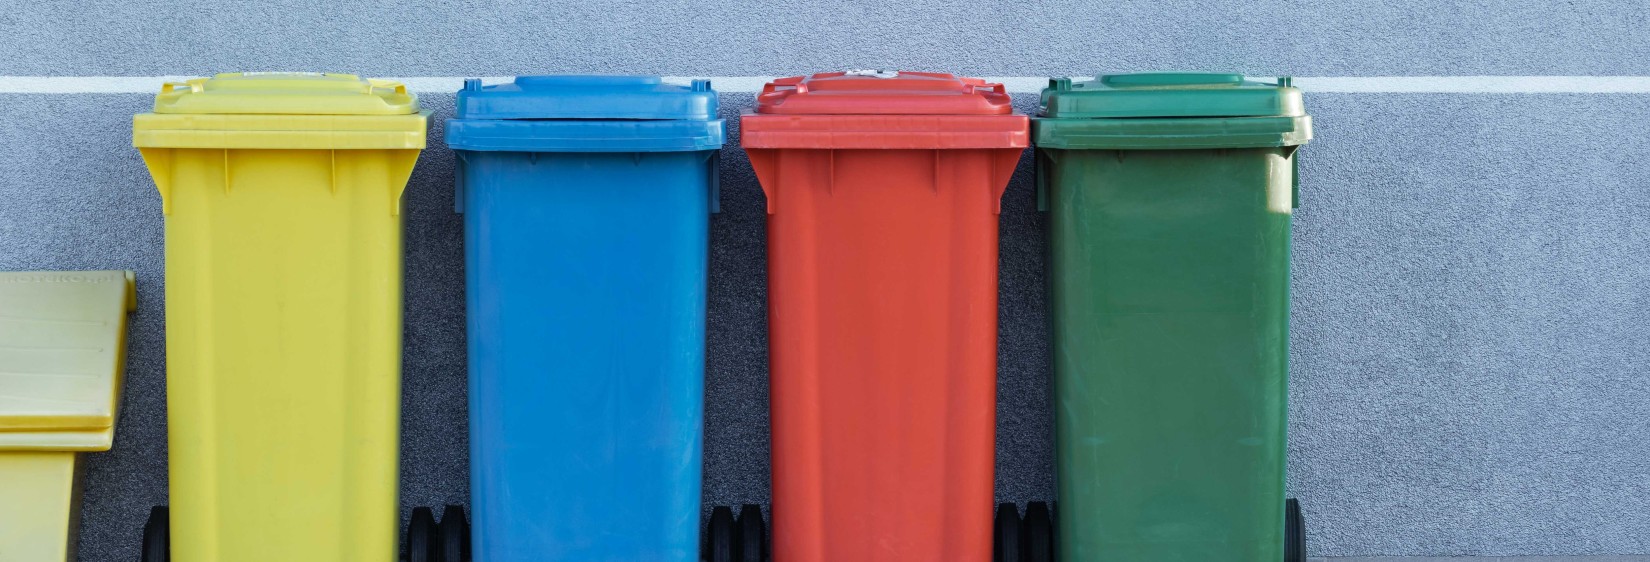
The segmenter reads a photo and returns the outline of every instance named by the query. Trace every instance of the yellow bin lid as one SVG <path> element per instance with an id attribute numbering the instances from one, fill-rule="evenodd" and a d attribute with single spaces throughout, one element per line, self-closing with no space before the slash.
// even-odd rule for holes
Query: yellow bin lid
<path id="1" fill-rule="evenodd" d="M 276 149 L 424 149 L 429 112 L 420 110 L 416 95 L 409 92 L 404 84 L 388 80 L 366 79 L 347 74 L 309 73 L 229 73 L 165 84 L 155 99 L 153 112 L 136 115 L 133 122 L 133 144 L 140 148 Z"/>
<path id="2" fill-rule="evenodd" d="M 155 101 L 154 112 L 164 114 L 349 115 L 403 115 L 418 112 L 417 96 L 409 93 L 404 85 L 393 81 L 366 79 L 348 74 L 312 73 L 259 73 L 220 73 L 210 78 L 195 78 L 182 83 L 166 83 Z"/>
<path id="3" fill-rule="evenodd" d="M 136 307 L 132 273 L 127 271 L 90 271 L 86 272 L 0 272 L 0 450 L 104 450 L 110 447 L 123 376 L 127 312 Z"/>

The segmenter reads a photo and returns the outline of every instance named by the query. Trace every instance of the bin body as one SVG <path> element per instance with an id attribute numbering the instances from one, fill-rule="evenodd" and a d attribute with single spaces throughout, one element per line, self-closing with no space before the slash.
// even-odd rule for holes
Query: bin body
<path id="1" fill-rule="evenodd" d="M 1309 138 L 1309 123 L 1301 112 L 1298 90 L 1221 75 L 1116 76 L 1077 85 L 1059 81 L 1044 94 L 1045 116 L 1034 122 L 1042 186 L 1050 216 L 1050 264 L 1060 549 L 1062 561 L 1275 562 L 1283 559 L 1290 248 L 1295 149 Z M 1170 98 L 1157 107 L 1148 96 L 1165 96 Z"/>
<path id="2" fill-rule="evenodd" d="M 110 450 L 123 385 L 127 314 L 135 307 L 135 294 L 131 271 L 77 271 L 73 272 L 0 272 L 0 507 L 0 561 L 74 562 L 83 472 L 81 453 Z"/>
<path id="3" fill-rule="evenodd" d="M 742 117 L 742 138 L 768 199 L 769 307 L 773 481 L 773 557 L 777 562 L 876 561 L 982 561 L 991 559 L 996 372 L 998 202 L 1026 142 L 1026 117 L 1013 114 L 1001 87 L 939 74 L 903 73 L 889 77 L 835 73 L 783 79 L 765 87 L 756 112 Z"/>
<path id="4" fill-rule="evenodd" d="M 166 220 L 168 412 L 172 551 L 175 562 L 242 561 L 388 561 L 396 559 L 402 288 L 400 195 L 423 143 L 426 117 L 403 87 L 344 75 L 223 75 L 167 88 L 157 99 L 156 112 L 135 118 L 135 139 L 162 194 Z"/>
<path id="5" fill-rule="evenodd" d="M 477 561 L 698 561 L 701 505 L 705 329 L 709 215 L 715 207 L 718 150 L 725 134 L 708 81 L 689 86 L 663 85 L 657 77 L 525 76 L 503 86 L 469 86 L 459 94 L 459 118 L 449 122 L 447 138 L 461 160 L 457 202 L 465 218 L 470 400 L 472 543 Z"/>

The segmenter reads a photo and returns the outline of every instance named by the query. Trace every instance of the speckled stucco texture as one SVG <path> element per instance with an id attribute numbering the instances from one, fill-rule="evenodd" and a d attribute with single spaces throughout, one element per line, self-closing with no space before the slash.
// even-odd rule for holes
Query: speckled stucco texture
<path id="1" fill-rule="evenodd" d="M 0 74 L 148 75 L 205 73 L 233 69 L 262 70 L 336 68 L 377 75 L 509 75 L 522 72 L 661 73 L 671 75 L 765 75 L 838 67 L 932 69 L 1001 76 L 1174 69 L 1237 69 L 1257 75 L 1573 75 L 1642 74 L 1650 57 L 1650 10 L 1641 0 L 1124 0 L 920 1 L 818 0 L 351 0 L 29 0 L 24 9 L 0 10 Z"/>
<path id="2" fill-rule="evenodd" d="M 1296 217 L 1289 490 L 1306 504 L 1313 556 L 1650 554 L 1650 256 L 1649 95 L 1308 94 L 1318 139 L 1302 151 L 1302 206 Z M 1024 76 L 1160 69 L 1202 69 L 1313 76 L 1650 74 L 1650 5 L 1625 1 L 1259 1 L 846 2 L 401 1 L 340 3 L 321 0 L 42 1 L 0 13 L 0 75 L 161 75 L 237 70 L 330 69 L 393 77 L 568 72 L 637 72 L 673 75 L 773 75 L 846 67 L 889 67 Z M 166 494 L 162 228 L 159 198 L 130 142 L 130 117 L 151 105 L 147 94 L 0 95 L 0 270 L 129 268 L 137 271 L 140 308 L 132 317 L 127 388 L 114 451 L 89 456 L 80 558 L 92 562 L 135 560 L 143 515 Z M 439 140 L 453 96 L 429 93 L 422 101 L 437 113 L 429 144 L 406 192 L 406 287 L 402 507 L 467 502 L 461 217 L 452 212 L 452 155 Z M 734 129 L 722 161 L 722 212 L 712 220 L 705 467 L 706 503 L 766 502 L 768 495 L 764 203 Z M 1002 500 L 1043 500 L 1052 495 L 1043 216 L 1036 212 L 1028 156 L 1004 198 L 1002 220 L 997 491 Z M 722 99 L 725 118 L 750 107 L 751 94 L 729 93 Z"/>

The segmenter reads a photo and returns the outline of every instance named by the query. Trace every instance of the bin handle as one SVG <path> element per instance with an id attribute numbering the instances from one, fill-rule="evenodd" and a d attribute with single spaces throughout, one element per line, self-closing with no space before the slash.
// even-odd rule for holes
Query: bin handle
<path id="1" fill-rule="evenodd" d="M 972 84 L 971 94 L 987 93 L 1006 94 L 1006 88 L 1004 84 L 998 83 Z"/>
<path id="2" fill-rule="evenodd" d="M 709 198 L 708 205 L 711 214 L 720 214 L 720 151 L 711 151 L 708 164 L 708 194 Z"/>
<path id="3" fill-rule="evenodd" d="M 380 88 L 393 89 L 395 94 L 405 95 L 407 92 L 407 88 L 405 84 L 400 82 L 389 80 L 367 78 L 368 86 L 368 93 L 371 93 L 371 90 Z"/>
<path id="4" fill-rule="evenodd" d="M 809 90 L 803 79 L 804 77 L 799 76 L 777 79 L 764 85 L 761 95 L 765 96 L 774 93 L 782 88 L 792 90 L 797 94 L 803 94 L 808 92 Z"/>
<path id="5" fill-rule="evenodd" d="M 809 91 L 807 86 L 801 83 L 793 84 L 778 84 L 770 83 L 765 85 L 763 90 L 760 95 L 765 96 L 773 94 L 782 88 L 793 91 L 797 94 L 804 94 Z"/>
<path id="6" fill-rule="evenodd" d="M 200 93 L 204 91 L 204 82 L 195 80 L 184 82 L 167 82 L 163 84 L 161 94 L 171 93 L 180 88 L 188 88 L 191 93 Z"/>

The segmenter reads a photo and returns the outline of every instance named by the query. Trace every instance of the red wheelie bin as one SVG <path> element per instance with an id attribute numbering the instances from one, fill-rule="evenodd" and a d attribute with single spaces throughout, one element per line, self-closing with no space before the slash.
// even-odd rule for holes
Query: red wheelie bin
<path id="1" fill-rule="evenodd" d="M 763 88 L 754 111 L 741 118 L 742 141 L 767 197 L 773 489 L 772 559 L 779 562 L 984 562 L 991 559 L 996 373 L 999 200 L 1028 142 L 1028 117 L 1015 113 L 1002 85 L 947 74 L 866 71 L 827 73 L 776 80 Z"/>

